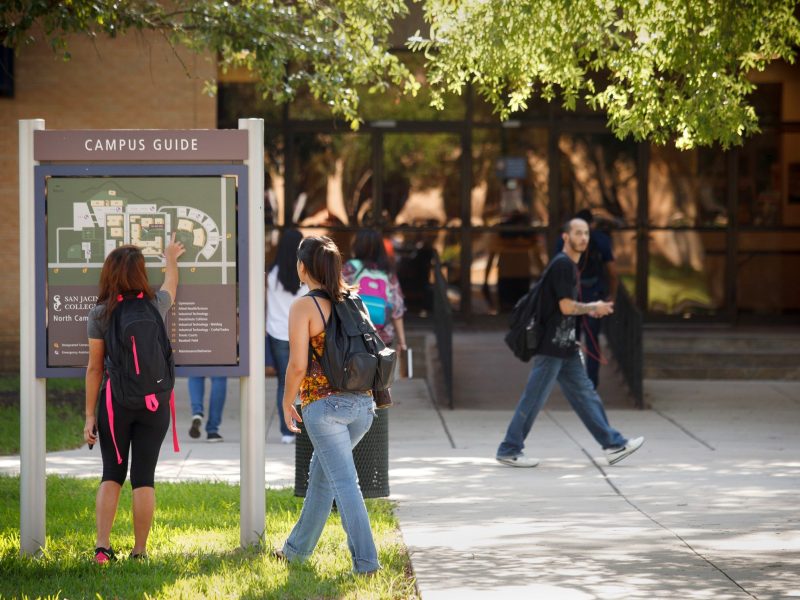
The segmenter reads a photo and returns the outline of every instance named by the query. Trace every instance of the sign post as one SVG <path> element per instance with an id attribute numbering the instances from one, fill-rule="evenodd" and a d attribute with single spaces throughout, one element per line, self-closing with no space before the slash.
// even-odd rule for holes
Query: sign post
<path id="1" fill-rule="evenodd" d="M 244 119 L 237 130 L 173 130 L 44 131 L 44 121 L 20 121 L 20 232 L 22 500 L 21 552 L 34 553 L 44 546 L 45 458 L 45 377 L 83 377 L 88 359 L 87 314 L 97 301 L 98 280 L 106 256 L 121 245 L 132 244 L 141 248 L 151 284 L 159 286 L 165 270 L 164 250 L 173 235 L 188 249 L 179 261 L 180 281 L 177 297 L 164 322 L 174 350 L 177 376 L 239 376 L 241 380 L 242 435 L 241 448 L 241 545 L 256 544 L 264 532 L 264 295 L 263 120 Z"/>
<path id="2" fill-rule="evenodd" d="M 265 333 L 265 294 L 264 283 L 265 261 L 264 200 L 264 127 L 262 119 L 239 119 L 239 128 L 248 131 L 248 169 L 250 197 L 248 230 L 249 246 L 249 271 L 246 275 L 249 279 L 250 329 L 249 376 L 242 377 L 240 383 L 241 420 L 240 469 L 240 542 L 243 547 L 258 544 L 263 536 L 265 525 L 265 383 L 264 377 L 265 351 L 264 339 Z"/>
<path id="3" fill-rule="evenodd" d="M 19 121 L 19 202 L 20 268 L 20 516 L 20 553 L 28 555 L 36 555 L 45 546 L 46 458 L 46 379 L 36 377 L 36 322 L 35 318 L 36 290 L 35 270 L 28 257 L 33 257 L 35 252 L 34 233 L 35 227 L 34 180 L 34 131 L 44 129 L 45 122 L 41 119 Z"/>

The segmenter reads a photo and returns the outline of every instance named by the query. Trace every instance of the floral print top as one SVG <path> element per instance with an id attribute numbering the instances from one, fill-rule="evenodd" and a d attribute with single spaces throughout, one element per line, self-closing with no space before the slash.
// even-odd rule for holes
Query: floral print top
<path id="1" fill-rule="evenodd" d="M 309 362 L 306 374 L 300 385 L 300 396 L 302 408 L 313 402 L 331 395 L 335 392 L 324 373 L 321 365 L 314 354 L 310 353 Z M 325 339 L 325 333 L 324 331 L 319 334 L 310 338 L 310 343 L 317 355 L 321 357 L 324 353 Z"/>

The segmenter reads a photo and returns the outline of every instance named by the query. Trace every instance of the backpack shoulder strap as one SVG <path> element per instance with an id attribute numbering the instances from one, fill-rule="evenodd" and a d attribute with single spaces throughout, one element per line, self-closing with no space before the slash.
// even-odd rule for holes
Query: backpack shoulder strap
<path id="1" fill-rule="evenodd" d="M 333 317 L 333 305 L 331 308 L 331 315 L 328 321 L 325 319 L 324 314 L 317 300 L 317 296 L 323 298 L 330 300 L 329 296 L 324 290 L 312 290 L 305 294 L 305 296 L 309 297 L 313 300 L 322 319 L 325 330 L 327 330 L 329 320 Z M 312 357 L 316 359 L 319 363 L 321 361 L 321 357 L 314 348 L 309 339 L 309 363 Z"/>
<path id="2" fill-rule="evenodd" d="M 324 314 L 316 298 L 316 295 L 309 293 L 310 294 L 306 294 L 313 300 L 316 307 L 322 319 L 324 327 L 327 328 L 328 322 L 325 318 Z"/>

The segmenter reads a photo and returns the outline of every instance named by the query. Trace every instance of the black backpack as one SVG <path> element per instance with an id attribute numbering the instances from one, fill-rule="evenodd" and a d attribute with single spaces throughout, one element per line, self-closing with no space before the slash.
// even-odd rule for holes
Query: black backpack
<path id="1" fill-rule="evenodd" d="M 516 303 L 509 317 L 509 323 L 510 329 L 505 337 L 505 342 L 517 358 L 524 362 L 528 362 L 537 353 L 543 337 L 545 328 L 545 319 L 541 312 L 541 304 L 542 288 L 551 267 L 554 263 L 555 258 L 547 266 L 539 279 Z"/>
<path id="2" fill-rule="evenodd" d="M 179 451 L 175 420 L 174 391 L 175 375 L 174 356 L 162 317 L 152 302 L 141 293 L 134 296 L 118 296 L 119 302 L 111 314 L 105 336 L 105 365 L 106 379 L 105 392 L 111 432 L 119 462 L 121 462 L 114 435 L 112 398 L 120 406 L 133 410 L 145 409 L 155 412 L 162 402 L 169 401 L 173 427 L 173 444 L 175 451 Z"/>
<path id="3" fill-rule="evenodd" d="M 385 345 L 378 335 L 368 316 L 368 312 L 357 294 L 350 292 L 339 302 L 332 302 L 331 314 L 326 323 L 318 303 L 318 308 L 325 324 L 325 340 L 324 353 L 320 357 L 311 345 L 310 351 L 320 364 L 330 385 L 334 389 L 351 392 L 356 392 L 372 390 L 381 391 L 388 389 L 394 378 L 396 362 L 396 352 Z M 321 290 L 314 290 L 306 294 L 316 301 L 315 296 L 331 300 L 328 294 Z"/>

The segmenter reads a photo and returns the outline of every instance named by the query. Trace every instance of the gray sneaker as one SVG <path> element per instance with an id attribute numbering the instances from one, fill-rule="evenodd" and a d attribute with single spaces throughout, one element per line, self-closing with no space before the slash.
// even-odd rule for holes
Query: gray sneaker
<path id="1" fill-rule="evenodd" d="M 198 414 L 194 414 L 192 418 L 192 422 L 189 431 L 189 436 L 192 438 L 199 438 L 201 434 L 200 430 L 202 423 L 202 415 Z"/>
<path id="2" fill-rule="evenodd" d="M 502 464 L 514 467 L 527 468 L 536 467 L 539 463 L 539 459 L 528 457 L 521 453 L 519 455 L 506 457 L 507 456 L 496 456 L 496 460 Z"/>
<path id="3" fill-rule="evenodd" d="M 609 465 L 613 465 L 622 460 L 640 448 L 644 442 L 644 437 L 641 436 L 627 441 L 625 445 L 617 448 L 610 448 L 605 450 L 606 455 Z"/>

